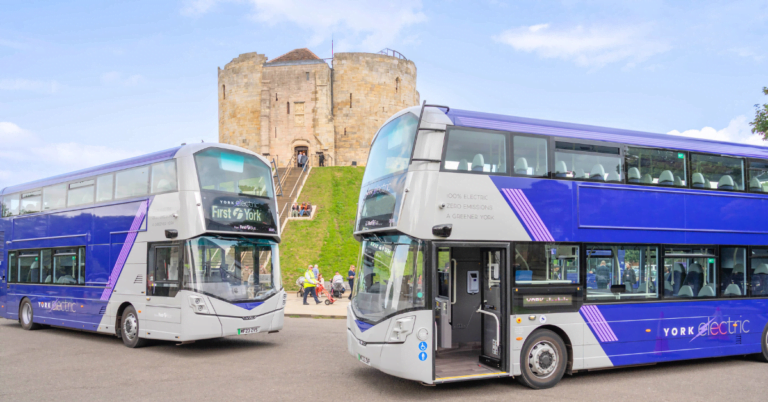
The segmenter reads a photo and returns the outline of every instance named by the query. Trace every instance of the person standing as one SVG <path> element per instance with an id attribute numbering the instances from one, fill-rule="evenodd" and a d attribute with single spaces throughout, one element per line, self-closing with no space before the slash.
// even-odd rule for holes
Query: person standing
<path id="1" fill-rule="evenodd" d="M 310 305 L 307 302 L 307 295 L 311 293 L 317 305 L 321 303 L 317 296 L 316 292 L 317 278 L 314 273 L 311 264 L 306 271 L 304 277 L 304 288 L 303 305 Z"/>
<path id="2" fill-rule="evenodd" d="M 320 167 L 324 167 L 324 164 L 325 158 L 324 154 L 320 153 L 318 156 L 318 164 Z"/>
<path id="3" fill-rule="evenodd" d="M 350 291 L 349 300 L 353 299 L 352 298 L 352 293 L 355 277 L 355 266 L 351 265 L 348 272 L 348 280 Z"/>

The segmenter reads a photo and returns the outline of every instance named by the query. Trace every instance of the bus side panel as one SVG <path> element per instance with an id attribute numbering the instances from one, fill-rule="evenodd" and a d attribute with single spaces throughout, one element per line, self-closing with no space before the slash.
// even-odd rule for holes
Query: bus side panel
<path id="1" fill-rule="evenodd" d="M 768 320 L 768 300 L 762 299 L 728 300 L 667 303 L 584 305 L 580 311 L 589 328 L 615 366 L 629 365 L 742 354 L 760 353 L 761 349 L 761 336 Z"/>

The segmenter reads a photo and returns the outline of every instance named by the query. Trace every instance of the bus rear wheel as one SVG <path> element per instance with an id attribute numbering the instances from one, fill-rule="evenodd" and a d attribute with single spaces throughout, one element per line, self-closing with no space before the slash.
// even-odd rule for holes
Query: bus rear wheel
<path id="1" fill-rule="evenodd" d="M 543 389 L 550 388 L 556 385 L 564 375 L 568 359 L 566 346 L 561 338 L 555 332 L 545 329 L 534 331 L 526 341 L 521 352 L 521 370 L 522 374 L 518 379 L 524 385 L 533 389 Z"/>
<path id="2" fill-rule="evenodd" d="M 146 345 L 147 340 L 139 337 L 139 320 L 137 312 L 133 306 L 127 306 L 123 312 L 121 319 L 121 337 L 124 344 L 130 348 L 138 348 Z"/>
<path id="3" fill-rule="evenodd" d="M 758 359 L 764 362 L 768 362 L 768 325 L 766 325 L 766 327 L 763 332 L 762 337 L 762 343 L 761 341 L 762 347 L 762 353 L 757 354 Z"/>
<path id="4" fill-rule="evenodd" d="M 41 328 L 41 325 L 33 322 L 34 315 L 32 303 L 31 304 L 30 300 L 25 298 L 22 302 L 19 309 L 19 321 L 23 329 L 28 330 L 35 330 Z"/>

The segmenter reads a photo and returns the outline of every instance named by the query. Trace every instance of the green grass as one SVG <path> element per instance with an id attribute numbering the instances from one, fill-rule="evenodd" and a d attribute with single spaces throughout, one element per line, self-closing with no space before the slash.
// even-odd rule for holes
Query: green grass
<path id="1" fill-rule="evenodd" d="M 298 203 L 309 202 L 320 207 L 314 219 L 310 221 L 292 220 L 287 224 L 280 246 L 280 261 L 284 287 L 288 290 L 297 290 L 295 282 L 298 277 L 303 275 L 309 264 L 317 264 L 325 280 L 330 281 L 337 270 L 345 277 L 350 265 L 357 265 L 360 248 L 359 243 L 352 237 L 358 198 L 364 171 L 363 167 L 325 167 L 312 169 L 299 198 Z"/>

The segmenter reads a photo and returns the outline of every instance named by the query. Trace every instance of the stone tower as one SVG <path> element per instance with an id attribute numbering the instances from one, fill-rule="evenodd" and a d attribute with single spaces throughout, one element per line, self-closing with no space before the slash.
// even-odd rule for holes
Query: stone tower
<path id="1" fill-rule="evenodd" d="M 308 49 L 296 49 L 270 61 L 263 55 L 256 53 L 241 54 L 218 72 L 219 108 L 219 142 L 241 146 L 275 159 L 280 166 L 285 166 L 298 151 L 305 151 L 316 164 L 318 154 L 325 154 L 327 165 L 365 165 L 372 137 L 384 121 L 397 111 L 419 103 L 419 95 L 416 89 L 416 68 L 414 62 L 381 54 L 359 53 L 336 53 L 331 66 Z"/>

